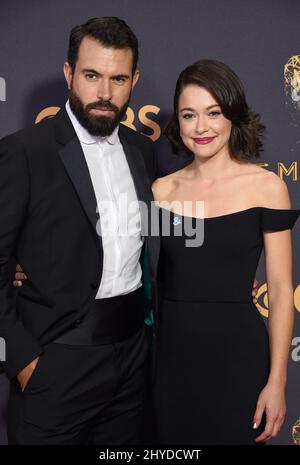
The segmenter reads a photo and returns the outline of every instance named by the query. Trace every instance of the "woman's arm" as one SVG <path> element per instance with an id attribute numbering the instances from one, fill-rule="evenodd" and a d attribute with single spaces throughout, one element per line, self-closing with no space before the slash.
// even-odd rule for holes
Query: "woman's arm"
<path id="1" fill-rule="evenodd" d="M 256 438 L 256 442 L 264 442 L 277 435 L 284 421 L 286 409 L 285 402 L 285 390 L 288 360 L 293 328 L 294 312 L 292 274 L 292 257 L 291 234 L 290 230 L 282 231 L 264 231 L 265 265 L 268 290 L 269 316 L 270 368 L 268 382 L 258 398 L 257 407 L 254 418 L 254 422 L 258 428 L 264 411 L 266 415 L 266 427 L 262 434 Z M 285 183 L 276 177 L 271 182 L 268 200 L 268 208 L 289 209 L 290 205 L 289 195 Z"/>

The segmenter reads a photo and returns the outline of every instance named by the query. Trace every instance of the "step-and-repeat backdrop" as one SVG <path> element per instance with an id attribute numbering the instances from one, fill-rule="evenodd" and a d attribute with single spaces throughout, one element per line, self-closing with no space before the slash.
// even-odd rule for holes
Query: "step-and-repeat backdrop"
<path id="1" fill-rule="evenodd" d="M 159 166 L 161 175 L 177 169 L 183 164 L 175 159 L 162 135 L 162 130 L 171 112 L 174 87 L 179 72 L 187 65 L 201 58 L 214 58 L 225 62 L 239 75 L 245 86 L 248 100 L 255 111 L 260 112 L 267 127 L 265 149 L 260 163 L 286 181 L 295 209 L 300 207 L 299 157 L 300 153 L 300 47 L 299 32 L 300 2 L 296 0 L 213 0 L 86 0 L 80 3 L 69 0 L 28 0 L 24 2 L 14 0 L 0 4 L 0 137 L 55 114 L 66 101 L 66 88 L 62 70 L 66 56 L 69 32 L 73 26 L 95 16 L 118 16 L 126 20 L 138 36 L 140 43 L 140 62 L 141 78 L 134 92 L 125 123 L 156 141 L 158 146 Z M 300 444 L 300 245 L 298 224 L 293 231 L 294 243 L 294 281 L 295 327 L 290 354 L 287 392 L 288 410 L 285 424 L 280 434 L 272 443 L 279 444 Z M 6 444 L 5 415 L 8 392 L 8 384 L 5 375 L 0 375 L 0 444 Z M 268 314 L 268 301 L 264 270 L 261 262 L 258 272 L 259 286 L 258 308 L 267 324 Z"/>

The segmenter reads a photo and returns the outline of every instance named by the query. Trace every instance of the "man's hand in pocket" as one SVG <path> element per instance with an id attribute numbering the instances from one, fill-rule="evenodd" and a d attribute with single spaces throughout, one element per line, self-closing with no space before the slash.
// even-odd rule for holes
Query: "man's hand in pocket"
<path id="1" fill-rule="evenodd" d="M 36 367 L 39 359 L 39 357 L 37 357 L 18 373 L 17 378 L 23 392 L 26 387 L 26 386 Z"/>

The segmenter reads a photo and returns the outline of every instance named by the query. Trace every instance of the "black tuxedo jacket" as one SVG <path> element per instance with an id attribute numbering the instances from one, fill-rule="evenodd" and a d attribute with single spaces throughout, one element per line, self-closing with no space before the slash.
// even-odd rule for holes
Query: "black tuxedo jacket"
<path id="1" fill-rule="evenodd" d="M 62 109 L 55 117 L 43 121 L 39 124 L 6 137 L 0 141 L 0 336 L 6 340 L 6 361 L 2 364 L 10 379 L 17 375 L 26 365 L 42 352 L 43 345 L 53 340 L 68 329 L 84 316 L 91 301 L 95 298 L 102 277 L 103 249 L 101 239 L 96 232 L 96 224 L 99 219 L 96 209 L 96 199 L 87 165 L 78 139 L 66 111 Z M 138 199 L 150 206 L 152 199 L 151 185 L 156 175 L 156 165 L 152 141 L 121 124 L 119 135 L 134 182 Z M 28 277 L 28 282 L 16 293 L 11 287 L 8 263 L 13 256 L 21 264 Z M 159 237 L 146 236 L 145 242 L 150 262 L 151 278 L 154 283 L 159 252 Z M 142 214 L 142 223 L 150 220 Z"/>

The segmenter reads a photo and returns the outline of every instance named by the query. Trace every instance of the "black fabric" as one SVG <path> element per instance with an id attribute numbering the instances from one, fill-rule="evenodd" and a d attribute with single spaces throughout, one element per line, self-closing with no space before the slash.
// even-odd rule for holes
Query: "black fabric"
<path id="1" fill-rule="evenodd" d="M 132 445 L 140 443 L 144 412 L 144 404 L 148 348 L 150 343 L 144 327 L 139 332 L 130 338 L 117 343 L 98 346 L 88 346 L 52 343 L 46 345 L 37 366 L 23 393 L 15 379 L 11 384 L 11 392 L 8 409 L 8 444 L 13 445 L 80 445 L 84 444 L 103 445 Z"/>
<path id="2" fill-rule="evenodd" d="M 144 324 L 144 316 L 142 310 L 144 301 L 143 294 L 143 288 L 141 287 L 134 292 L 124 295 L 101 299 L 96 299 L 91 305 L 86 315 L 81 319 L 75 322 L 74 327 L 55 340 L 54 342 L 74 345 L 98 345 L 115 343 L 127 339 L 137 332 Z"/>
<path id="3" fill-rule="evenodd" d="M 62 109 L 56 116 L 24 130 L 6 137 L 0 141 L 0 336 L 6 339 L 7 347 L 7 359 L 3 366 L 9 378 L 14 378 L 29 362 L 42 353 L 44 345 L 52 341 L 72 327 L 76 321 L 85 315 L 98 290 L 101 279 L 103 255 L 101 238 L 96 233 L 96 200 L 84 155 L 66 111 Z M 119 133 L 139 199 L 148 203 L 152 200 L 151 184 L 155 175 L 155 159 L 151 141 L 121 124 Z M 13 258 L 21 265 L 29 278 L 18 294 L 10 289 L 9 262 Z M 149 254 L 157 258 L 158 243 L 152 240 L 149 246 Z M 155 272 L 155 258 L 151 269 Z"/>
<path id="4" fill-rule="evenodd" d="M 165 215 L 170 227 L 170 236 L 162 236 L 161 274 L 164 281 L 164 295 L 159 311 L 156 374 L 154 390 L 154 408 L 159 440 L 163 444 L 214 444 L 253 445 L 264 426 L 264 421 L 258 430 L 252 430 L 252 424 L 258 396 L 268 380 L 269 368 L 269 347 L 268 334 L 262 317 L 252 301 L 252 285 L 263 244 L 263 229 L 285 230 L 292 227 L 300 211 L 280 211 L 261 208 L 252 208 L 240 212 L 202 220 L 184 217 L 160 208 L 161 221 Z M 190 239 L 183 227 L 187 223 L 200 229 L 204 225 L 204 241 L 201 247 L 186 247 L 186 239 Z"/>
<path id="5" fill-rule="evenodd" d="M 278 209 L 261 208 L 261 226 L 262 230 L 269 230 L 278 231 L 288 229 L 292 229 L 299 215 L 299 210 L 290 210 Z"/>

